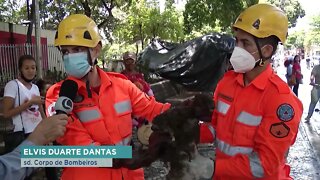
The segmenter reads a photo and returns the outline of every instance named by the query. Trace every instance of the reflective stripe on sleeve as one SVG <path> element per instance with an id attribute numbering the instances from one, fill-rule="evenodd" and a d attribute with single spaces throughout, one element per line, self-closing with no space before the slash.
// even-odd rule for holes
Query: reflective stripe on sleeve
<path id="1" fill-rule="evenodd" d="M 252 173 L 255 178 L 260 178 L 264 177 L 264 171 L 262 166 L 261 161 L 258 154 L 259 153 L 253 152 L 249 155 L 250 168 Z"/>
<path id="2" fill-rule="evenodd" d="M 237 154 L 250 154 L 253 150 L 252 148 L 239 146 L 233 146 L 217 138 L 216 137 L 216 141 L 215 142 L 218 149 L 222 152 L 230 156 L 233 156 Z"/>

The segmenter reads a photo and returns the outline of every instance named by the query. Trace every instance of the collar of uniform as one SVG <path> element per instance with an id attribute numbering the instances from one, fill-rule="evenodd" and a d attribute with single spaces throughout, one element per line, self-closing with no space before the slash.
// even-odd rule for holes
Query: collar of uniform
<path id="1" fill-rule="evenodd" d="M 101 85 L 103 84 L 106 88 L 107 87 L 111 85 L 111 81 L 109 76 L 101 69 L 97 67 L 98 72 L 100 77 Z"/>
<path id="2" fill-rule="evenodd" d="M 253 80 L 250 84 L 252 84 L 258 88 L 259 89 L 263 90 L 265 88 L 267 81 L 270 77 L 272 73 L 272 69 L 270 63 L 265 70 Z M 236 78 L 236 81 L 242 86 L 244 86 L 244 77 L 243 79 L 244 74 L 243 73 L 239 73 Z"/>

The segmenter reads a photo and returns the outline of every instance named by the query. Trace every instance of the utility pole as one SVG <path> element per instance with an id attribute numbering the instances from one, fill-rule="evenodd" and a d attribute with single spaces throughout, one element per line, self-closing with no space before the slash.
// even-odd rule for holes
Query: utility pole
<path id="1" fill-rule="evenodd" d="M 42 80 L 42 59 L 41 36 L 40 20 L 39 13 L 40 15 L 39 6 L 39 0 L 35 0 L 33 1 L 35 4 L 34 8 L 35 22 L 35 27 L 36 45 L 36 57 L 37 73 L 37 78 L 41 78 Z"/>

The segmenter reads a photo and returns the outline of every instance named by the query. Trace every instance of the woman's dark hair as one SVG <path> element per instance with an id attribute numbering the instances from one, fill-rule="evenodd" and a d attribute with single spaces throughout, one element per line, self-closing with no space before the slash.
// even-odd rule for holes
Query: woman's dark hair
<path id="1" fill-rule="evenodd" d="M 22 55 L 21 57 L 20 55 L 18 62 L 18 66 L 19 70 L 21 70 L 23 63 L 25 60 L 31 60 L 35 61 L 35 58 L 31 55 Z"/>
<path id="2" fill-rule="evenodd" d="M 299 57 L 299 55 L 295 55 L 293 59 L 293 62 L 295 62 L 297 57 Z"/>

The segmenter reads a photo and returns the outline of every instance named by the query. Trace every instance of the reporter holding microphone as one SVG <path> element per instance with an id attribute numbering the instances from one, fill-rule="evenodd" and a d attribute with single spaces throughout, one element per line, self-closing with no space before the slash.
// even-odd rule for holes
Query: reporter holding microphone
<path id="1" fill-rule="evenodd" d="M 23 141 L 20 145 L 11 152 L 4 155 L 0 156 L 0 179 L 5 180 L 18 180 L 23 179 L 31 174 L 37 167 L 21 167 L 20 156 L 20 147 L 23 146 L 44 145 L 55 140 L 57 138 L 63 136 L 66 130 L 67 121 L 68 117 L 66 114 L 59 114 L 44 119 L 40 122 L 31 134 L 29 135 L 27 139 Z"/>
<path id="2" fill-rule="evenodd" d="M 66 126 L 68 122 L 68 114 L 72 113 L 73 105 L 73 100 L 76 94 L 77 87 L 73 87 L 74 83 L 67 80 L 62 83 L 60 94 L 59 93 L 59 98 L 55 104 L 55 109 L 58 114 L 47 118 L 45 118 L 39 123 L 31 134 L 16 148 L 11 152 L 0 157 L 0 179 L 9 180 L 15 179 L 16 180 L 23 179 L 31 174 L 37 167 L 21 167 L 21 163 L 20 150 L 21 146 L 44 145 L 56 140 L 59 137 L 63 136 L 66 130 Z M 71 91 L 68 89 L 71 88 Z"/>

